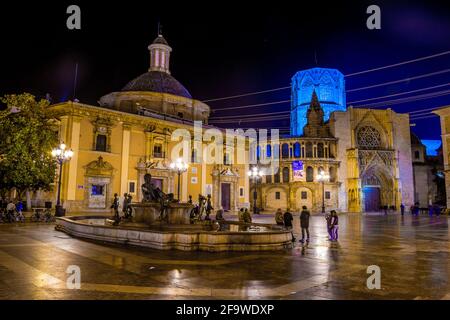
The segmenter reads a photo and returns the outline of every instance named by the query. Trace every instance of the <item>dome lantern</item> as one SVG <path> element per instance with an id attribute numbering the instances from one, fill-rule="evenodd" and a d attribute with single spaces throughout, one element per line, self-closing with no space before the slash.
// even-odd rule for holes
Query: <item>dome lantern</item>
<path id="1" fill-rule="evenodd" d="M 170 51 L 171 53 L 172 49 L 162 35 L 162 34 L 158 33 L 158 36 L 148 48 L 150 52 L 150 66 L 149 71 L 157 71 L 164 72 L 170 74 L 169 67 Z"/>

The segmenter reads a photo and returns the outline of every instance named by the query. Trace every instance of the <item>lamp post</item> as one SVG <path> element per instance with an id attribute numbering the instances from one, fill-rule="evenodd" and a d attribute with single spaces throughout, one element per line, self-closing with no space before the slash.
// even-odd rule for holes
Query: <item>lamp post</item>
<path id="1" fill-rule="evenodd" d="M 61 205 L 61 201 L 60 197 L 61 193 L 61 187 L 62 169 L 63 163 L 70 160 L 71 159 L 73 155 L 73 151 L 71 149 L 67 150 L 66 149 L 66 145 L 63 143 L 61 143 L 58 148 L 53 149 L 52 151 L 52 155 L 57 161 L 59 165 L 58 189 L 57 194 L 57 203 L 55 207 L 55 216 L 64 216 L 65 213 Z"/>
<path id="2" fill-rule="evenodd" d="M 325 181 L 328 181 L 330 177 L 329 174 L 325 173 L 322 169 L 317 176 L 317 180 L 320 182 L 322 182 L 322 213 L 325 213 L 325 194 L 324 185 Z"/>
<path id="3" fill-rule="evenodd" d="M 253 195 L 254 204 L 253 205 L 253 213 L 256 214 L 257 212 L 257 188 L 259 179 L 262 178 L 263 174 L 262 170 L 255 166 L 255 167 L 248 171 L 248 175 L 251 180 L 254 181 L 254 185 L 255 189 Z"/>
<path id="4" fill-rule="evenodd" d="M 180 199 L 180 177 L 182 173 L 186 172 L 188 168 L 188 164 L 184 162 L 181 158 L 178 158 L 176 161 L 171 163 L 170 165 L 170 169 L 176 172 L 177 172 L 178 178 L 178 186 L 177 195 L 179 201 Z"/>

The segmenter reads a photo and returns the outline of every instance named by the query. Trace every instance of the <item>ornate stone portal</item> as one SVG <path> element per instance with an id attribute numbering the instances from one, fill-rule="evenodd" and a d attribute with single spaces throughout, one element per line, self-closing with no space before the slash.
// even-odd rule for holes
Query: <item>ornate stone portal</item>
<path id="1" fill-rule="evenodd" d="M 110 163 L 106 161 L 105 162 L 101 156 L 95 161 L 90 162 L 85 168 L 85 201 L 84 206 L 90 209 L 109 210 L 108 199 L 112 198 L 112 187 L 111 189 L 114 169 Z"/>

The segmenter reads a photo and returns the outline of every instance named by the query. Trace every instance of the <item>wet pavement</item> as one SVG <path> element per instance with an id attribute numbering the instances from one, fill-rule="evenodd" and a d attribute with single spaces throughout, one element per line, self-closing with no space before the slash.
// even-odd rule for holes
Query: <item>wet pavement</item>
<path id="1" fill-rule="evenodd" d="M 55 230 L 53 224 L 35 224 L 31 223 L 10 225 L 0 224 L 0 299 L 247 299 L 450 299 L 450 254 L 448 217 L 380 215 L 341 214 L 339 222 L 339 241 L 335 243 L 328 241 L 324 216 L 313 216 L 310 223 L 311 241 L 306 247 L 297 242 L 295 248 L 279 252 L 222 253 L 161 251 L 93 242 L 73 238 Z M 368 277 L 367 268 L 373 264 L 381 268 L 381 289 L 368 289 L 366 283 Z M 81 289 L 69 289 L 67 283 L 69 266 L 80 267 Z M 273 222 L 273 215 L 254 216 L 253 222 Z M 297 238 L 299 233 L 299 217 L 294 215 L 294 232 Z"/>

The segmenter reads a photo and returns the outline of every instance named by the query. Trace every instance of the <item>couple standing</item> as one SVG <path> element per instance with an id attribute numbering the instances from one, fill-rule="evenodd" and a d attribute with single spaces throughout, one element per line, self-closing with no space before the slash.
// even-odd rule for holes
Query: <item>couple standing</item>
<path id="1" fill-rule="evenodd" d="M 325 218 L 327 222 L 327 227 L 330 241 L 337 241 L 338 239 L 338 216 L 335 210 L 332 210 L 329 215 L 328 213 Z"/>

